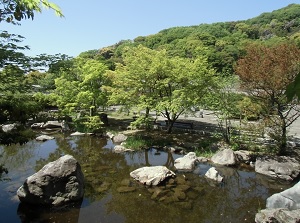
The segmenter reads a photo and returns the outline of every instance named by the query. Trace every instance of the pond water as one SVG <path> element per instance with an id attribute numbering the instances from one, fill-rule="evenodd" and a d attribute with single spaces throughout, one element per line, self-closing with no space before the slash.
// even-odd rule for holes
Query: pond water
<path id="1" fill-rule="evenodd" d="M 78 137 L 72 137 L 64 135 L 55 135 L 55 139 L 44 142 L 31 141 L 24 145 L 0 146 L 0 161 L 8 170 L 8 174 L 4 174 L 0 183 L 0 222 L 52 222 L 59 223 L 72 222 L 131 223 L 150 223 L 213 222 L 254 222 L 255 214 L 261 209 L 265 209 L 265 199 L 273 194 L 288 188 L 293 185 L 281 183 L 267 177 L 257 174 L 251 170 L 222 167 L 216 167 L 225 178 L 225 182 L 217 185 L 207 180 L 204 175 L 212 165 L 208 163 L 199 163 L 193 173 L 184 173 L 176 172 L 176 180 L 155 188 L 146 187 L 137 183 L 128 174 L 139 167 L 147 166 L 164 165 L 173 170 L 174 160 L 183 155 L 170 153 L 152 148 L 148 150 L 132 153 L 117 154 L 112 151 L 113 145 L 111 141 L 90 136 Z M 23 183 L 27 177 L 40 169 L 46 164 L 66 154 L 73 155 L 79 162 L 85 177 L 85 194 L 82 202 L 71 207 L 51 210 L 29 205 L 20 204 L 15 192 Z M 183 193 L 176 197 L 173 192 L 179 187 L 184 188 Z M 120 192 L 125 185 L 133 190 L 132 192 Z M 156 188 L 162 191 L 163 196 L 154 196 Z"/>

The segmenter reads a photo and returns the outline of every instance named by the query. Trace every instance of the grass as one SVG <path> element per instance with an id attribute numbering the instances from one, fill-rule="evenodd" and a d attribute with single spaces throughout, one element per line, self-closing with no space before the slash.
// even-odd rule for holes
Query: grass
<path id="1" fill-rule="evenodd" d="M 131 149 L 136 150 L 144 149 L 148 148 L 152 146 L 153 142 L 151 139 L 147 139 L 143 137 L 140 135 L 132 135 L 134 136 L 129 136 L 126 141 L 126 147 Z"/>

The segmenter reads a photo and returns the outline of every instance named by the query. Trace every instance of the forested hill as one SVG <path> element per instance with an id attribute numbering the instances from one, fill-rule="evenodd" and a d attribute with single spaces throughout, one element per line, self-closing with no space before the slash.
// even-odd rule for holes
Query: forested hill
<path id="1" fill-rule="evenodd" d="M 300 47 L 300 4 L 292 4 L 281 9 L 268 13 L 264 13 L 254 18 L 242 21 L 222 22 L 207 24 L 201 24 L 197 26 L 179 27 L 175 27 L 163 30 L 154 35 L 144 36 L 139 36 L 132 40 L 123 40 L 111 46 L 105 47 L 99 50 L 93 50 L 85 52 L 81 54 L 90 57 L 99 57 L 112 69 L 114 69 L 114 64 L 121 61 L 122 51 L 125 46 L 135 46 L 141 44 L 152 49 L 166 49 L 170 56 L 176 56 L 193 58 L 200 54 L 206 55 L 211 65 L 215 68 L 218 73 L 229 74 L 233 72 L 232 67 L 235 61 L 242 55 L 244 46 L 250 42 L 263 41 L 269 44 L 277 43 L 287 39 L 292 39 L 297 41 Z"/>

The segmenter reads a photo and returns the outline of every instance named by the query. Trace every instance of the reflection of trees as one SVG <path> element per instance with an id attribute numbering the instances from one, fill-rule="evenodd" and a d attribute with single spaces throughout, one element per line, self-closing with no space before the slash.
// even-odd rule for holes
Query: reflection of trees
<path id="1" fill-rule="evenodd" d="M 3 174 L 7 174 L 8 172 L 7 168 L 5 168 L 3 164 L 0 163 L 0 181 L 4 180 L 3 179 Z M 2 154 L 0 154 L 0 159 L 2 156 Z"/>
<path id="2" fill-rule="evenodd" d="M 17 213 L 20 218 L 21 222 L 25 223 L 28 222 L 78 222 L 79 214 L 80 210 L 81 202 L 77 202 L 79 203 L 75 203 L 69 207 L 70 206 L 55 208 L 45 207 L 39 206 L 35 206 L 27 204 L 20 203 L 18 207 Z"/>
<path id="3" fill-rule="evenodd" d="M 116 213 L 123 216 L 128 223 L 135 222 L 200 222 L 248 222 L 244 220 L 247 219 L 252 222 L 255 214 L 259 208 L 263 208 L 265 202 L 265 198 L 270 195 L 271 191 L 261 184 L 256 177 L 255 173 L 243 171 L 231 168 L 216 168 L 225 176 L 225 183 L 221 185 L 213 187 L 209 185 L 204 177 L 195 174 L 189 173 L 184 174 L 191 183 L 192 188 L 190 192 L 196 193 L 195 198 L 188 197 L 188 202 L 194 201 L 192 210 L 185 209 L 181 206 L 185 202 L 177 202 L 170 204 L 151 199 L 151 195 L 146 187 L 137 183 L 129 177 L 129 172 L 142 166 L 153 165 L 158 157 L 154 156 L 152 160 L 148 150 L 129 154 L 121 154 L 115 153 L 110 149 L 105 149 L 106 140 L 93 137 L 56 137 L 58 148 L 45 159 L 38 160 L 36 164 L 36 169 L 40 169 L 45 164 L 58 158 L 62 155 L 67 154 L 73 155 L 77 159 L 80 164 L 85 177 L 85 198 L 88 203 L 102 200 L 109 192 L 112 198 L 106 203 L 107 213 Z M 161 152 L 159 159 L 161 163 L 169 168 L 173 167 L 174 161 L 173 154 Z M 121 182 L 125 179 L 129 180 L 130 184 L 136 187 L 136 192 L 126 193 L 118 193 L 118 187 L 123 186 Z M 196 187 L 204 188 L 204 192 L 197 192 Z M 134 162 L 137 159 L 141 159 L 139 163 Z"/>
<path id="4" fill-rule="evenodd" d="M 9 146 L 2 146 L 2 148 L 0 148 L 0 152 L 2 149 L 2 156 L 0 161 L 8 170 L 13 169 L 21 169 L 19 168 L 25 169 L 25 165 L 26 166 L 30 163 L 30 159 L 34 157 L 34 153 L 37 145 L 33 141 L 31 142 L 26 143 L 28 144 L 21 145 L 17 144 L 13 144 Z"/>
<path id="5" fill-rule="evenodd" d="M 166 154 L 167 154 L 167 158 L 166 163 L 162 164 L 162 165 L 167 167 L 168 168 L 173 168 L 174 166 L 174 159 L 172 153 L 169 151 L 167 151 Z M 145 162 L 145 166 L 152 166 L 150 162 L 149 161 L 149 150 L 144 150 Z"/>
<path id="6" fill-rule="evenodd" d="M 50 153 L 48 159 L 41 159 L 36 162 L 35 170 L 38 170 L 48 163 L 57 159 L 62 155 L 67 154 L 72 155 L 80 163 L 85 179 L 85 197 L 89 199 L 90 201 L 99 200 L 103 197 L 105 191 L 109 189 L 111 185 L 128 175 L 129 176 L 129 167 L 126 162 L 123 154 L 117 154 L 108 149 L 102 149 L 106 144 L 106 139 L 100 139 L 92 136 L 70 137 L 65 137 L 57 137 L 56 140 L 58 147 L 53 153 Z"/>

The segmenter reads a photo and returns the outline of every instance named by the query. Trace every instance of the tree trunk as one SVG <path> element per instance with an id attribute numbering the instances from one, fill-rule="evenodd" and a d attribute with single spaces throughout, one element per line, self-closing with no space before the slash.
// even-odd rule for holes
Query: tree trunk
<path id="1" fill-rule="evenodd" d="M 172 130 L 174 123 L 176 120 L 168 119 L 167 128 L 167 132 L 169 135 L 172 131 Z"/>
<path id="2" fill-rule="evenodd" d="M 281 134 L 279 151 L 279 155 L 286 155 L 287 149 L 287 129 L 285 123 L 284 121 L 281 127 L 281 132 L 282 130 Z"/>

